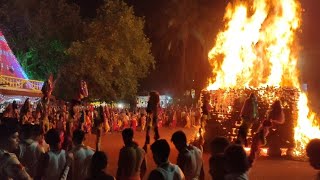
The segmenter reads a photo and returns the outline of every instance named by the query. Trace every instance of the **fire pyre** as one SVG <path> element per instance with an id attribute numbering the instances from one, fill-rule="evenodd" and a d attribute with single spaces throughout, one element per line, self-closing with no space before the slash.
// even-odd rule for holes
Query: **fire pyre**
<path id="1" fill-rule="evenodd" d="M 267 112 L 271 104 L 277 99 L 281 100 L 286 120 L 285 124 L 273 128 L 267 139 L 267 146 L 269 149 L 269 153 L 274 153 L 281 155 L 280 148 L 294 149 L 294 131 L 295 121 L 298 115 L 297 103 L 299 99 L 299 91 L 297 88 L 281 87 L 263 87 L 251 89 L 249 88 L 239 89 L 221 89 L 210 91 L 202 91 L 203 96 L 208 98 L 211 106 L 210 114 L 207 122 L 206 122 L 204 138 L 205 140 L 205 149 L 207 149 L 209 144 L 215 136 L 223 136 L 228 137 L 230 141 L 234 141 L 236 138 L 238 133 L 238 129 L 241 123 L 240 112 L 245 99 L 253 92 L 256 94 L 259 106 L 259 120 L 257 121 L 249 132 L 249 141 L 251 141 L 251 137 L 262 121 L 266 118 Z"/>
<path id="2" fill-rule="evenodd" d="M 243 87 L 252 87 L 257 90 L 262 89 L 267 86 L 292 87 L 298 96 L 294 98 L 297 102 L 292 106 L 288 103 L 291 113 L 287 113 L 286 117 L 287 121 L 292 123 L 295 127 L 284 125 L 278 128 L 290 131 L 294 131 L 294 135 L 290 136 L 289 144 L 295 144 L 293 156 L 304 156 L 306 144 L 313 138 L 320 138 L 320 132 L 318 120 L 308 106 L 308 101 L 307 94 L 300 91 L 301 87 L 299 73 L 297 65 L 300 60 L 300 45 L 297 37 L 302 23 L 302 14 L 303 10 L 298 0 L 252 0 L 248 1 L 236 0 L 231 0 L 226 9 L 224 19 L 225 24 L 217 35 L 215 44 L 208 54 L 208 59 L 212 66 L 213 75 L 209 82 L 208 91 L 215 90 L 213 94 L 217 93 L 223 89 L 219 96 L 224 102 L 218 105 L 216 111 L 223 109 L 223 113 L 220 113 L 220 117 L 216 118 L 219 123 L 224 119 L 234 117 L 233 121 L 240 119 L 234 114 L 240 110 L 239 105 L 232 100 L 236 93 L 231 93 L 233 88 L 240 92 Z M 267 110 L 266 104 L 270 104 L 269 100 L 264 101 L 264 96 L 269 96 L 269 90 L 257 95 L 263 100 L 259 103 L 261 112 Z M 287 100 L 281 96 L 272 95 L 279 90 L 271 91 L 270 96 Z M 279 91 L 289 95 L 289 91 L 280 88 Z M 226 111 L 228 113 L 234 115 L 225 115 Z M 206 128 L 211 132 L 215 130 Z M 259 118 L 263 117 L 264 113 L 261 114 Z M 222 129 L 228 128 L 222 125 Z M 293 137 L 295 142 L 291 142 Z M 278 137 L 283 139 L 282 135 Z M 233 102 L 234 106 L 230 106 Z M 274 142 L 269 140 L 269 143 Z"/>

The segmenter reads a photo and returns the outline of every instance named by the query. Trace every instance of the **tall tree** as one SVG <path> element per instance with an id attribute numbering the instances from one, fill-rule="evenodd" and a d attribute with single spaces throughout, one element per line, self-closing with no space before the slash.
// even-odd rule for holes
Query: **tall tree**
<path id="1" fill-rule="evenodd" d="M 64 0 L 11 0 L 9 1 L 3 1 L 0 5 L 0 28 L 4 33 L 8 40 L 10 45 L 27 74 L 30 78 L 42 80 L 46 79 L 50 73 L 57 74 L 59 67 L 68 60 L 65 50 L 69 47 L 72 41 L 81 39 L 82 21 L 79 15 L 79 7 L 73 4 L 69 4 Z"/>
<path id="2" fill-rule="evenodd" d="M 126 99 L 132 98 L 136 94 L 138 85 L 138 80 L 146 76 L 148 72 L 154 65 L 154 59 L 150 52 L 151 45 L 148 39 L 143 32 L 144 26 L 144 19 L 134 15 L 133 9 L 123 2 L 118 0 L 108 0 L 98 11 L 98 15 L 92 22 L 87 25 L 85 33 L 85 40 L 74 42 L 68 52 L 72 57 L 72 61 L 62 69 L 57 84 L 56 94 L 61 97 L 68 98 L 72 97 L 72 93 L 77 89 L 80 79 L 85 79 L 88 83 L 89 95 L 91 99 L 103 100 Z"/>

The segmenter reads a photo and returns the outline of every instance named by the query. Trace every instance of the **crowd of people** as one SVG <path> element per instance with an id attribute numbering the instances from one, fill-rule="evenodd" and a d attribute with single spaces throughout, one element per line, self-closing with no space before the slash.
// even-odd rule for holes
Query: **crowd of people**
<path id="1" fill-rule="evenodd" d="M 97 107 L 82 104 L 78 101 L 73 101 L 68 104 L 64 103 L 46 103 L 40 102 L 35 109 L 27 98 L 24 104 L 19 105 L 15 102 L 7 106 L 1 117 L 0 133 L 0 179 L 73 179 L 77 180 L 86 179 L 115 179 L 103 170 L 107 167 L 108 159 L 105 153 L 100 150 L 101 133 L 122 132 L 123 140 L 125 145 L 120 151 L 118 166 L 118 170 L 116 176 L 117 179 L 142 179 L 146 174 L 147 165 L 145 159 L 146 151 L 138 146 L 133 140 L 133 136 L 138 126 L 140 131 L 147 131 L 147 117 L 148 109 L 139 109 L 133 112 L 101 106 Z M 197 167 L 195 171 L 190 171 L 190 164 L 184 164 L 186 157 L 193 162 L 193 166 L 202 164 L 202 152 L 196 147 L 187 145 L 186 135 L 182 132 L 178 132 L 173 135 L 172 140 L 179 151 L 185 155 L 178 158 L 178 166 L 168 162 L 170 147 L 166 140 L 156 138 L 155 143 L 151 145 L 151 150 L 154 155 L 154 159 L 157 164 L 164 168 L 159 168 L 151 173 L 149 179 L 153 179 L 157 176 L 162 175 L 167 171 L 182 179 L 189 177 L 196 178 L 200 177 L 201 167 Z M 189 108 L 171 107 L 157 112 L 157 127 L 167 126 L 173 128 L 177 126 L 186 127 L 194 126 L 200 123 L 196 116 L 195 108 Z M 83 145 L 86 133 L 93 133 L 97 135 L 96 149 Z M 196 160 L 191 157 L 197 155 Z"/>
<path id="2" fill-rule="evenodd" d="M 68 104 L 61 103 L 53 105 L 47 104 L 40 104 L 34 111 L 28 99 L 20 108 L 16 103 L 10 104 L 2 114 L 0 128 L 0 179 L 15 179 L 56 180 L 60 179 L 83 180 L 111 179 L 130 180 L 138 180 L 143 179 L 158 180 L 201 180 L 205 179 L 202 156 L 203 152 L 201 147 L 189 143 L 185 133 L 177 130 L 171 137 L 171 141 L 179 153 L 175 163 L 169 161 L 170 149 L 169 142 L 158 135 L 150 147 L 157 168 L 147 174 L 146 149 L 138 145 L 134 140 L 134 134 L 138 125 L 143 132 L 144 127 L 148 127 L 146 118 L 151 111 L 147 109 L 131 112 L 104 107 L 85 106 L 79 102 L 72 102 Z M 243 147 L 246 142 L 230 142 L 226 137 L 215 137 L 210 145 L 211 155 L 209 162 L 209 173 L 213 180 L 247 180 L 249 170 L 254 163 L 255 155 L 247 156 Z M 194 108 L 186 108 L 173 107 L 154 113 L 156 117 L 157 127 L 165 126 L 172 127 L 180 126 L 185 127 L 197 126 L 200 122 L 200 109 Z M 124 147 L 120 149 L 117 173 L 113 176 L 107 173 L 108 157 L 100 148 L 101 134 L 105 132 L 121 131 Z M 307 147 L 307 154 L 310 159 L 310 163 L 315 169 L 320 169 L 320 140 L 316 139 L 311 141 Z M 95 149 L 84 145 L 86 133 L 96 133 L 97 140 Z M 267 122 L 262 124 L 261 133 L 258 132 L 256 149 L 263 143 L 266 132 L 270 126 Z M 272 119 L 282 119 L 277 117 Z"/>
<path id="3" fill-rule="evenodd" d="M 89 104 L 76 106 L 74 113 L 76 113 L 76 121 L 72 122 L 75 127 L 80 126 L 87 133 L 93 132 L 97 124 L 101 121 L 101 125 L 104 132 L 120 132 L 124 129 L 130 127 L 135 131 L 137 130 L 144 131 L 146 130 L 147 116 L 146 108 L 136 108 L 130 111 L 128 109 L 112 107 L 110 105 L 96 106 Z M 158 127 L 169 127 L 173 128 L 178 127 L 182 127 L 189 128 L 200 125 L 201 111 L 199 107 L 175 106 L 172 105 L 166 108 L 159 109 L 157 122 Z M 43 111 L 40 107 L 34 107 L 27 98 L 24 104 L 17 104 L 15 101 L 7 106 L 2 115 L 4 117 L 14 117 L 19 118 L 21 124 L 29 123 L 32 124 L 41 124 Z M 58 102 L 47 108 L 47 116 L 43 118 L 46 129 L 55 128 L 65 131 L 70 111 L 68 111 L 68 104 L 62 102 Z M 17 107 L 21 105 L 21 108 Z"/>
<path id="4" fill-rule="evenodd" d="M 64 139 L 63 132 L 55 128 L 51 128 L 45 134 L 39 125 L 33 125 L 28 123 L 24 124 L 19 127 L 19 121 L 15 118 L 4 118 L 1 123 L 0 128 L 0 179 L 46 179 L 50 180 L 65 179 L 73 179 L 77 180 L 86 179 L 107 179 L 134 180 L 142 179 L 146 177 L 151 180 L 156 179 L 204 179 L 202 152 L 200 149 L 187 143 L 187 137 L 183 131 L 178 131 L 173 134 L 171 140 L 175 146 L 179 153 L 176 164 L 169 162 L 170 148 L 169 143 L 164 139 L 156 140 L 151 146 L 154 162 L 159 166 L 146 176 L 147 165 L 145 155 L 145 151 L 139 147 L 137 143 L 133 141 L 134 137 L 134 130 L 131 128 L 126 128 L 122 132 L 124 147 L 120 150 L 116 177 L 107 174 L 105 170 L 108 164 L 108 158 L 104 152 L 97 150 L 97 151 L 83 144 L 86 135 L 84 131 L 80 129 L 74 129 L 72 136 L 72 147 L 68 151 L 68 146 L 64 146 Z"/>
<path id="5" fill-rule="evenodd" d="M 109 133 L 122 131 L 124 129 L 130 127 L 135 131 L 138 130 L 145 131 L 147 126 L 147 113 L 146 108 L 137 108 L 131 112 L 127 109 L 111 108 L 107 106 L 103 106 L 103 110 L 105 114 L 105 118 L 103 126 L 104 131 Z M 158 128 L 164 127 L 168 127 L 172 128 L 181 127 L 189 128 L 200 125 L 200 121 L 201 113 L 200 108 L 189 107 L 171 106 L 166 108 L 161 108 L 158 113 L 157 124 Z M 90 116 L 90 112 L 84 125 L 85 132 L 90 132 L 92 128 L 94 116 Z"/>

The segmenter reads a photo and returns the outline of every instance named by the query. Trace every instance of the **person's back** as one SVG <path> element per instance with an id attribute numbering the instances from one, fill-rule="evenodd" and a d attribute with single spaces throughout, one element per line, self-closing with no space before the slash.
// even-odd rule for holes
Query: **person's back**
<path id="1" fill-rule="evenodd" d="M 210 144 L 211 156 L 209 159 L 209 172 L 213 180 L 224 180 L 227 173 L 225 167 L 225 162 L 224 151 L 229 145 L 230 144 L 228 140 L 224 137 L 215 137 L 211 143 Z"/>
<path id="2" fill-rule="evenodd" d="M 50 151 L 42 155 L 39 162 L 35 179 L 50 180 L 65 179 L 64 177 L 68 176 L 68 174 L 70 167 L 71 162 L 70 157 L 67 160 L 67 154 L 65 150 L 61 149 L 61 143 L 62 139 L 60 132 L 56 129 L 50 129 L 47 133 L 45 139 L 48 143 L 50 147 Z"/>
<path id="3" fill-rule="evenodd" d="M 241 145 L 233 144 L 227 147 L 224 153 L 225 159 L 225 165 L 227 173 L 225 176 L 225 180 L 248 180 L 247 172 L 249 169 L 250 168 L 249 161 L 248 159 L 245 151 Z"/>
<path id="4" fill-rule="evenodd" d="M 47 165 L 45 169 L 43 179 L 46 180 L 55 180 L 59 179 L 64 170 L 66 163 L 66 154 L 64 150 L 61 150 L 56 152 L 52 151 L 49 151 L 46 155 L 47 161 Z"/>
<path id="5" fill-rule="evenodd" d="M 40 126 L 36 125 L 26 124 L 27 125 L 23 125 L 22 130 L 23 139 L 19 144 L 19 158 L 21 162 L 26 168 L 27 171 L 31 177 L 34 177 L 36 174 L 38 163 L 41 156 L 45 153 L 44 149 L 40 146 L 38 141 L 40 134 Z"/>
<path id="6" fill-rule="evenodd" d="M 83 180 L 87 178 L 88 176 L 88 169 L 90 165 L 91 158 L 94 153 L 94 151 L 89 147 L 82 145 L 81 145 L 73 148 L 71 152 L 73 153 L 74 159 L 73 167 L 74 167 L 73 179 L 78 180 Z"/>
<path id="7" fill-rule="evenodd" d="M 170 163 L 168 158 L 170 154 L 170 147 L 166 140 L 162 139 L 155 141 L 151 146 L 151 150 L 153 154 L 153 159 L 156 164 L 157 164 L 157 168 L 152 171 L 151 172 L 148 178 L 148 180 L 184 180 L 185 178 L 183 173 L 179 166 L 174 164 Z"/>
<path id="8" fill-rule="evenodd" d="M 177 163 L 184 173 L 186 180 L 199 179 L 200 177 L 201 169 L 203 165 L 202 157 L 202 153 L 200 149 L 194 146 L 190 145 L 184 150 L 185 151 L 179 153 Z"/>
<path id="9" fill-rule="evenodd" d="M 151 172 L 148 179 L 151 180 L 180 180 L 184 179 L 183 173 L 179 166 L 168 162 L 168 163 L 163 164 L 161 165 L 157 168 Z"/>
<path id="10" fill-rule="evenodd" d="M 140 179 L 140 168 L 144 160 L 145 156 L 145 151 L 136 144 L 131 145 L 133 146 L 126 146 L 124 147 L 120 150 L 119 159 L 118 165 L 121 170 L 119 179 L 129 179 L 127 178 L 134 179 Z"/>
<path id="11" fill-rule="evenodd" d="M 226 173 L 224 166 L 224 157 L 223 152 L 222 154 L 218 154 L 210 157 L 209 160 L 209 173 L 211 176 L 213 180 L 224 180 L 224 177 Z"/>
<path id="12" fill-rule="evenodd" d="M 88 172 L 88 171 L 90 164 L 91 159 L 94 153 L 93 149 L 87 146 L 83 145 L 83 141 L 85 140 L 85 132 L 79 129 L 78 129 L 73 132 L 73 139 L 72 139 L 74 147 L 73 148 L 71 151 L 71 152 L 73 155 L 73 167 L 74 169 L 72 177 L 75 180 L 83 180 L 87 178 L 89 173 Z"/>
<path id="13" fill-rule="evenodd" d="M 191 180 L 204 179 L 203 175 L 205 174 L 201 173 L 203 169 L 202 152 L 200 149 L 192 145 L 188 145 L 187 143 L 187 139 L 185 133 L 182 131 L 177 131 L 173 134 L 171 139 L 176 148 L 179 152 L 177 160 L 177 165 L 180 167 L 184 174 L 186 179 L 188 180 L 190 179 Z"/>
<path id="14" fill-rule="evenodd" d="M 145 174 L 146 170 L 145 151 L 141 148 L 139 147 L 137 143 L 133 141 L 133 137 L 134 131 L 130 128 L 125 128 L 127 129 L 123 130 L 122 135 L 125 146 L 120 150 L 118 163 L 117 178 L 117 179 L 124 180 L 138 180 L 142 179 Z"/>
<path id="15" fill-rule="evenodd" d="M 88 180 L 114 180 L 116 179 L 112 176 L 106 173 L 106 169 L 108 165 L 108 158 L 106 154 L 104 152 L 100 151 L 96 151 L 92 157 L 91 159 L 90 168 L 90 178 L 85 179 Z"/>
<path id="16" fill-rule="evenodd" d="M 24 166 L 25 166 L 27 171 L 31 177 L 34 177 L 36 173 L 38 163 L 41 156 L 41 155 L 45 153 L 43 149 L 44 148 L 41 148 L 38 142 L 30 139 L 28 139 L 19 145 L 20 147 L 20 153 L 19 158 Z"/>

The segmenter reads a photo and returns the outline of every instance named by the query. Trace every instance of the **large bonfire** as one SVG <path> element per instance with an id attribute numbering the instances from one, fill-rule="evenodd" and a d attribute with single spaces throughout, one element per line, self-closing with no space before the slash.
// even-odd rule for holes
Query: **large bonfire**
<path id="1" fill-rule="evenodd" d="M 295 148 L 294 155 L 299 156 L 303 154 L 306 144 L 313 138 L 320 138 L 320 132 L 317 121 L 314 114 L 309 109 L 307 95 L 301 91 L 301 87 L 299 80 L 299 74 L 297 68 L 299 57 L 300 46 L 297 40 L 297 33 L 301 25 L 301 13 L 302 9 L 300 3 L 296 0 L 254 0 L 242 1 L 238 0 L 228 4 L 224 18 L 226 23 L 224 29 L 218 33 L 215 45 L 209 53 L 209 60 L 213 67 L 214 78 L 210 79 L 210 84 L 206 90 L 214 90 L 228 88 L 240 88 L 247 87 L 256 88 L 268 86 L 283 87 L 292 87 L 297 88 L 300 92 L 298 103 L 298 116 L 296 122 L 294 138 L 295 140 Z"/>

